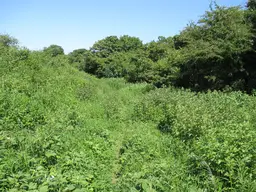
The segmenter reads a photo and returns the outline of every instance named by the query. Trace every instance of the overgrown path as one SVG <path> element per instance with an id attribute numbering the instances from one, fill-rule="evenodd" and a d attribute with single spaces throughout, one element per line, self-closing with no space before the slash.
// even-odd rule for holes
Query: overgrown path
<path id="1" fill-rule="evenodd" d="M 114 159 L 113 165 L 112 182 L 112 184 L 116 184 L 118 179 L 119 175 L 118 176 L 121 167 L 120 163 L 120 159 L 122 151 L 121 148 L 122 150 L 122 145 L 123 141 L 124 133 L 120 132 L 120 134 L 117 134 L 117 136 L 114 149 L 115 161 Z"/>
<path id="2" fill-rule="evenodd" d="M 157 125 L 152 122 L 147 122 L 137 119 L 135 112 L 136 107 L 143 101 L 143 93 L 144 85 L 125 86 L 117 88 L 110 84 L 112 87 L 102 101 L 106 107 L 104 107 L 104 111 L 111 125 L 109 129 L 110 133 L 110 137 L 113 142 L 111 155 L 113 158 L 111 164 L 111 183 L 114 191 L 127 191 L 138 190 L 155 191 L 157 185 L 158 187 L 163 189 L 170 188 L 170 185 L 177 186 L 183 181 L 178 179 L 171 182 L 169 176 L 174 175 L 183 177 L 184 172 L 181 163 L 179 155 L 174 157 L 174 151 L 178 151 L 180 147 L 173 145 L 168 135 L 162 133 L 157 129 Z M 165 186 L 160 187 L 163 183 Z M 112 103 L 108 103 L 111 99 Z"/>
<path id="3" fill-rule="evenodd" d="M 77 192 L 92 191 L 96 192 L 143 191 L 149 192 L 180 191 L 188 192 L 199 191 L 211 191 L 213 187 L 209 175 L 199 163 L 204 160 L 216 178 L 216 183 L 225 177 L 225 183 L 219 183 L 227 189 L 236 181 L 238 191 L 255 191 L 255 185 L 253 168 L 255 159 L 255 107 L 255 98 L 241 93 L 232 93 L 228 94 L 220 93 L 195 94 L 189 91 L 173 89 L 159 89 L 151 91 L 151 87 L 146 84 L 128 84 L 122 79 L 98 79 L 76 70 L 58 59 L 46 64 L 43 57 L 39 62 L 37 53 L 33 53 L 26 63 L 22 62 L 13 64 L 6 59 L 6 64 L 0 63 L 3 67 L 2 76 L 3 81 L 0 92 L 0 191 L 22 191 L 49 192 L 68 191 Z M 194 138 L 192 145 L 186 145 Z M 215 173 L 223 173 L 220 177 Z M 239 159 L 238 163 L 232 159 Z"/>

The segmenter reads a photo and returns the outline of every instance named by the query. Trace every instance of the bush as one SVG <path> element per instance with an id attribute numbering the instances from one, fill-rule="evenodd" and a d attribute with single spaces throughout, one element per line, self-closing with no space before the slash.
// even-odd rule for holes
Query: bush
<path id="1" fill-rule="evenodd" d="M 244 180 L 252 181 L 255 177 L 255 159 L 256 133 L 254 129 L 255 123 L 254 117 L 256 101 L 254 97 L 250 97 L 239 92 L 226 94 L 216 92 L 212 92 L 197 94 L 187 91 L 164 89 L 150 92 L 142 99 L 142 103 L 136 108 L 136 114 L 140 120 L 146 121 L 150 120 L 154 122 L 159 130 L 181 140 L 188 146 L 191 155 L 188 160 L 188 166 L 192 174 L 197 177 L 201 177 L 201 185 L 205 185 L 209 180 L 209 174 L 204 175 L 205 168 L 211 171 L 211 177 L 216 179 L 215 185 L 222 183 L 224 190 L 232 190 L 242 188 L 246 188 Z M 248 190 L 252 187 L 256 185 L 251 185 Z"/>

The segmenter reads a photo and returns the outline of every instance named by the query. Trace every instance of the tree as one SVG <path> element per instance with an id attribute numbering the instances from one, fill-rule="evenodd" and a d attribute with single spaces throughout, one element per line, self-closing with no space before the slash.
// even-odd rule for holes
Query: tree
<path id="1" fill-rule="evenodd" d="M 252 92 L 252 90 L 256 88 L 256 67 L 255 63 L 256 57 L 256 1 L 254 0 L 250 0 L 247 2 L 247 6 L 248 10 L 246 10 L 246 14 L 247 22 L 251 24 L 252 28 L 251 27 L 251 32 L 254 34 L 252 38 L 253 44 L 253 49 L 246 52 L 243 56 L 243 60 L 245 63 L 245 68 L 248 74 L 247 87 L 247 92 Z"/>
<path id="2" fill-rule="evenodd" d="M 180 86 L 191 87 L 197 90 L 212 89 L 224 89 L 227 85 L 235 89 L 246 89 L 247 84 L 248 72 L 245 68 L 246 64 L 243 60 L 243 55 L 252 49 L 252 39 L 253 35 L 251 31 L 251 25 L 246 22 L 245 11 L 240 9 L 240 7 L 232 7 L 228 8 L 216 6 L 215 10 L 209 11 L 196 23 L 192 23 L 181 32 L 179 39 L 182 39 L 185 46 L 180 49 L 183 54 L 183 62 L 181 65 L 181 75 L 178 83 Z"/>
<path id="3" fill-rule="evenodd" d="M 8 35 L 0 35 L 0 46 L 7 47 L 16 47 L 18 44 L 18 40 Z"/>
<path id="4" fill-rule="evenodd" d="M 88 54 L 88 50 L 84 49 L 77 49 L 72 52 L 68 54 L 69 63 L 81 70 L 85 69 L 84 68 L 84 61 L 85 57 L 87 52 Z"/>
<path id="5" fill-rule="evenodd" d="M 144 54 L 140 52 L 136 52 L 138 53 L 133 53 L 129 56 L 127 65 L 125 67 L 125 72 L 124 76 L 127 81 L 130 82 L 134 83 L 139 82 L 146 82 L 151 83 L 154 77 L 152 76 L 154 76 L 153 66 L 154 64 L 152 60 L 150 59 Z"/>
<path id="6" fill-rule="evenodd" d="M 139 38 L 126 35 L 119 37 L 115 36 L 109 36 L 103 39 L 96 42 L 91 48 L 87 55 L 85 53 L 84 66 L 84 70 L 89 73 L 96 75 L 98 77 L 124 77 L 126 73 L 126 69 L 130 59 L 130 57 L 133 53 L 139 51 L 137 50 L 142 50 L 143 46 L 142 42 Z"/>
<path id="7" fill-rule="evenodd" d="M 143 43 L 142 42 L 139 38 L 135 37 L 127 36 L 129 35 L 123 35 L 125 36 L 121 36 L 119 40 L 120 42 L 120 48 L 121 50 L 119 51 L 124 52 L 122 51 L 126 52 L 140 49 L 143 47 Z"/>
<path id="8" fill-rule="evenodd" d="M 145 48 L 149 58 L 154 62 L 158 62 L 157 61 L 164 58 L 168 56 L 170 50 L 174 49 L 174 45 L 173 38 L 171 37 L 166 38 L 162 36 L 160 36 L 159 38 L 158 36 L 158 41 L 152 41 L 149 43 L 145 45 Z"/>
<path id="9" fill-rule="evenodd" d="M 91 51 L 95 53 L 100 57 L 106 58 L 107 57 L 116 52 L 126 52 L 139 49 L 143 47 L 143 43 L 142 42 L 139 38 L 135 37 L 131 37 L 127 35 L 124 35 L 119 38 L 116 36 L 109 36 L 103 39 L 98 41 L 92 46 Z"/>
<path id="10" fill-rule="evenodd" d="M 61 46 L 57 45 L 53 45 L 55 44 L 51 45 L 48 47 L 44 48 L 43 52 L 44 51 L 47 55 L 48 54 L 53 57 L 55 57 L 59 55 L 64 55 L 64 50 Z"/>
<path id="11" fill-rule="evenodd" d="M 255 10 L 256 8 L 256 0 L 248 0 L 247 4 L 247 8 L 250 9 Z"/>
<path id="12" fill-rule="evenodd" d="M 100 70 L 102 65 L 104 61 L 103 59 L 98 57 L 94 54 L 90 52 L 89 53 L 85 55 L 84 62 L 84 66 L 83 68 L 85 72 L 95 75 L 99 77 L 100 77 L 101 70 Z"/>
<path id="13" fill-rule="evenodd" d="M 90 50 L 94 53 L 98 53 L 96 54 L 100 57 L 107 57 L 111 54 L 117 51 L 121 51 L 120 50 L 119 40 L 117 36 L 109 36 L 104 39 L 98 41 L 94 44 Z"/>

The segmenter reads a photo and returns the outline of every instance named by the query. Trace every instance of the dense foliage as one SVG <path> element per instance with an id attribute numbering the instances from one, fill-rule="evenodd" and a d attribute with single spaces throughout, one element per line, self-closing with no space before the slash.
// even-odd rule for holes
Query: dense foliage
<path id="1" fill-rule="evenodd" d="M 255 1 L 249 1 L 246 10 L 239 7 L 224 8 L 216 5 L 211 11 L 205 13 L 197 23 L 191 23 L 178 35 L 166 38 L 160 36 L 158 40 L 145 44 L 138 38 L 125 35 L 120 37 L 110 36 L 95 43 L 90 50 L 78 49 L 65 56 L 62 46 L 52 45 L 40 51 L 32 51 L 19 46 L 18 40 L 8 35 L 0 35 L 0 191 L 21 191 L 48 192 L 64 191 L 68 192 L 101 191 L 135 191 L 156 192 L 175 191 L 179 192 L 232 191 L 256 191 L 256 107 L 255 86 L 256 68 L 253 62 L 255 57 Z M 97 78 L 88 73 L 101 77 Z"/>
<path id="2" fill-rule="evenodd" d="M 151 84 L 127 84 L 123 79 L 97 79 L 76 69 L 69 65 L 69 56 L 59 55 L 53 57 L 43 51 L 30 51 L 15 45 L 1 45 L 0 62 L 1 69 L 0 110 L 0 191 L 7 191 L 155 191 L 256 191 L 256 185 L 256 130 L 256 101 L 255 97 L 238 92 L 228 93 L 212 92 L 196 94 L 189 91 L 172 88 L 155 89 Z"/>
<path id="3" fill-rule="evenodd" d="M 255 59 L 255 10 L 254 1 L 249 1 L 246 10 L 239 7 L 221 7 L 215 4 L 211 6 L 211 10 L 206 12 L 197 22 L 191 23 L 178 35 L 166 38 L 160 36 L 157 41 L 144 44 L 136 37 L 122 36 L 119 38 L 115 36 L 110 36 L 97 42 L 85 53 L 77 55 L 78 59 L 82 54 L 83 59 L 79 59 L 81 69 L 98 77 L 123 77 L 130 82 L 148 82 L 158 87 L 169 86 L 171 85 L 181 87 L 189 88 L 197 91 L 210 90 L 241 90 L 250 93 L 256 88 L 256 68 L 254 63 Z M 72 57 L 78 52 L 71 53 Z M 73 58 L 70 62 L 73 63 Z"/>
<path id="4" fill-rule="evenodd" d="M 58 55 L 64 55 L 64 50 L 61 46 L 57 45 L 51 45 L 48 47 L 44 48 L 44 49 L 43 51 L 47 54 L 52 57 L 56 57 Z"/>

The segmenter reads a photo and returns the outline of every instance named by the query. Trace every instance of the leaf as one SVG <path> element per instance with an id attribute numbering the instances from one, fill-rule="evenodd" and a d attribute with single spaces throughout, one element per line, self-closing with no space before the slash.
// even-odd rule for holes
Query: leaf
<path id="1" fill-rule="evenodd" d="M 52 151 L 46 151 L 45 156 L 49 158 L 51 157 L 55 157 L 56 155 L 56 153 Z"/>
<path id="2" fill-rule="evenodd" d="M 75 190 L 76 187 L 73 185 L 68 185 L 65 189 L 65 191 L 71 191 Z"/>
<path id="3" fill-rule="evenodd" d="M 39 192 L 48 192 L 48 186 L 43 186 L 39 188 Z"/>
<path id="4" fill-rule="evenodd" d="M 37 184 L 35 183 L 29 183 L 29 189 L 32 190 L 33 189 L 37 189 Z"/>
<path id="5" fill-rule="evenodd" d="M 11 189 L 10 188 L 9 192 L 18 192 L 19 190 L 15 188 Z"/>
<path id="6" fill-rule="evenodd" d="M 144 182 L 143 180 L 142 185 L 143 190 L 148 191 L 149 189 L 149 185 L 145 180 Z"/>
<path id="7" fill-rule="evenodd" d="M 82 192 L 86 191 L 86 189 L 76 189 L 72 192 Z"/>

